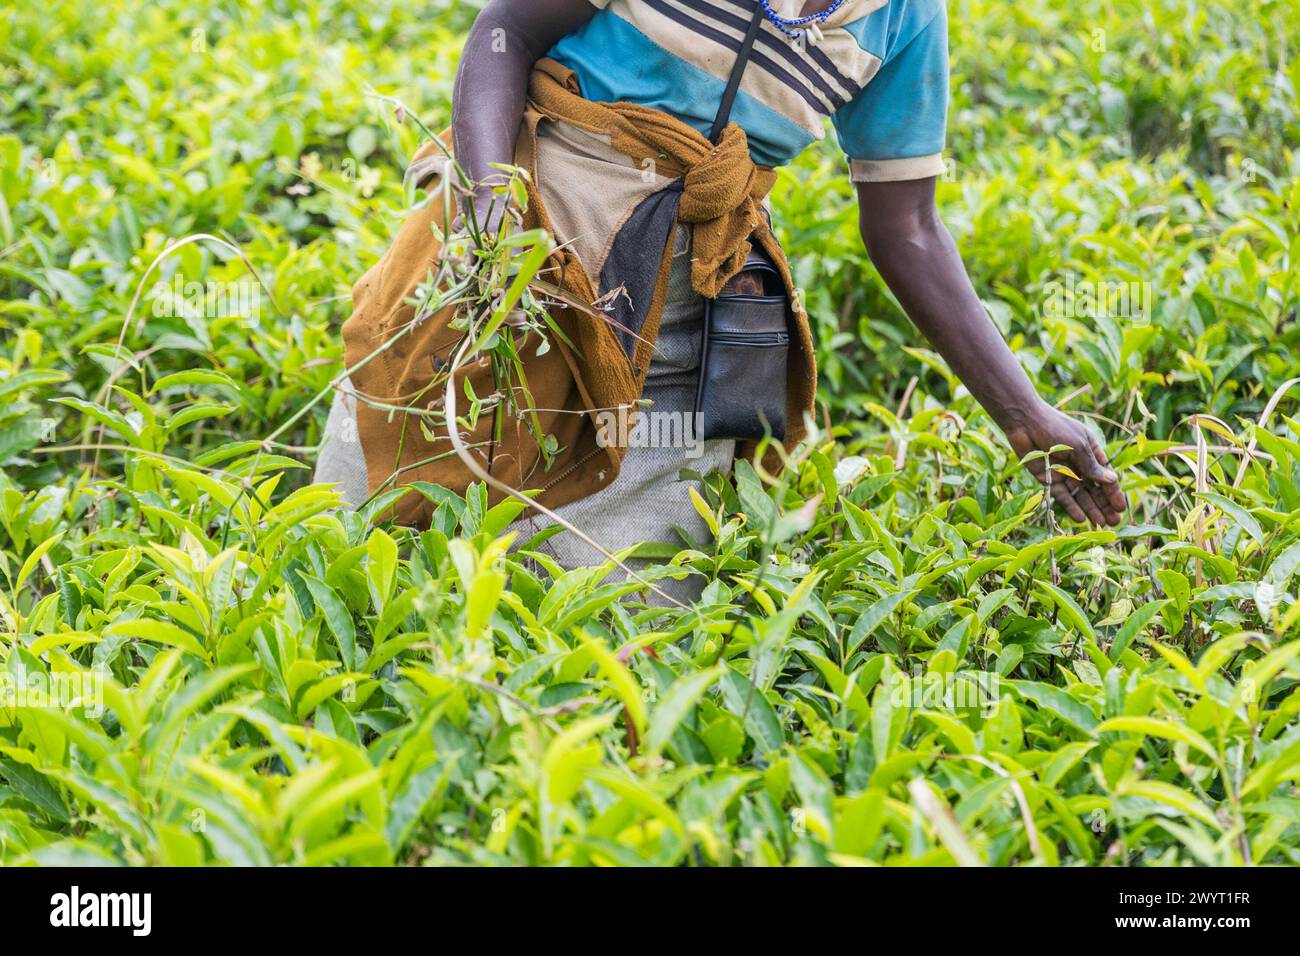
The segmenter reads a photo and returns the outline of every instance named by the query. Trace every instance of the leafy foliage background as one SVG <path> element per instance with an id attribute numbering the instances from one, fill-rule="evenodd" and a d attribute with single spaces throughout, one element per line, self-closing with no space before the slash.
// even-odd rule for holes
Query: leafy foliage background
<path id="1" fill-rule="evenodd" d="M 0 700 L 0 862 L 13 863 L 1188 864 L 1294 863 L 1300 850 L 1300 704 L 1297 281 L 1300 229 L 1295 0 L 953 3 L 952 173 L 940 186 L 940 205 L 987 307 L 1050 399 L 1094 417 L 1132 501 L 1132 524 L 1112 532 L 1058 525 L 985 416 L 910 327 L 860 249 L 852 197 L 832 141 L 783 172 L 774 205 L 818 334 L 827 431 L 776 484 L 743 465 L 700 498 L 715 533 L 655 573 L 701 573 L 711 582 L 695 610 L 646 608 L 598 569 L 567 572 L 510 552 L 500 534 L 519 509 L 422 489 L 442 503 L 430 531 L 376 528 L 308 480 L 326 403 L 310 404 L 339 371 L 348 287 L 383 250 L 406 206 L 399 175 L 420 134 L 367 91 L 396 96 L 435 130 L 447 123 L 454 63 L 473 5 L 315 0 L 258 4 L 59 0 L 18 6 L 0 20 L 0 652 L 6 688 L 41 686 L 52 675 L 105 674 L 93 700 L 56 708 Z M 1044 287 L 1063 277 L 1152 283 L 1150 321 L 1050 315 Z M 248 281 L 250 265 L 274 293 L 255 315 L 156 314 L 155 280 Z M 997 694 L 973 708 L 950 691 L 994 678 Z M 167 244 L 200 232 L 226 239 L 188 243 L 145 274 Z"/>

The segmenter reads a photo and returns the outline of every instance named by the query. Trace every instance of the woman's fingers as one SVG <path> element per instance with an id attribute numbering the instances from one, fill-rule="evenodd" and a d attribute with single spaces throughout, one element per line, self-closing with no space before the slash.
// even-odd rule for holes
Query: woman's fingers
<path id="1" fill-rule="evenodd" d="M 1050 484 L 1050 492 L 1057 502 L 1073 520 L 1080 522 L 1088 521 L 1087 516 L 1076 499 L 1065 485 L 1063 479 L 1057 479 Z"/>
<path id="2" fill-rule="evenodd" d="M 1110 510 L 1118 517 L 1127 509 L 1127 501 L 1118 480 L 1118 476 L 1112 468 L 1104 467 L 1105 479 L 1100 483 L 1104 499 Z M 1091 449 L 1096 461 L 1103 466 L 1108 466 L 1108 459 L 1100 442 L 1090 436 L 1089 440 Z"/>
<path id="3" fill-rule="evenodd" d="M 1103 446 L 1090 432 L 1088 438 L 1089 446 L 1092 450 L 1094 456 L 1097 461 L 1104 466 L 1108 465 L 1108 458 Z"/>
<path id="4" fill-rule="evenodd" d="M 1108 467 L 1106 455 L 1099 442 L 1085 429 L 1081 427 L 1081 436 L 1070 456 L 1071 462 L 1084 484 L 1075 490 L 1077 498 L 1079 491 L 1086 492 L 1092 505 L 1096 507 L 1102 518 L 1094 518 L 1094 523 L 1116 525 L 1121 522 L 1126 503 L 1115 472 Z"/>
<path id="5" fill-rule="evenodd" d="M 1104 449 L 1087 428 L 1061 415 L 1063 427 L 1057 436 L 1035 436 L 1032 443 L 1044 448 L 1049 444 L 1068 445 L 1070 450 L 1030 462 L 1029 468 L 1039 481 L 1050 488 L 1051 495 L 1071 519 L 1082 523 L 1087 522 L 1099 527 L 1120 525 L 1127 504 L 1116 473 L 1109 465 Z"/>
<path id="6" fill-rule="evenodd" d="M 1097 526 L 1103 526 L 1108 523 L 1104 511 L 1098 504 L 1089 489 L 1083 484 L 1072 479 L 1065 479 L 1065 486 L 1073 499 L 1083 511 L 1091 523 Z"/>
<path id="7" fill-rule="evenodd" d="M 1122 518 L 1107 506 L 1101 504 L 1105 499 L 1100 497 L 1100 493 L 1094 494 L 1084 482 L 1066 476 L 1053 469 L 1050 487 L 1052 496 L 1073 520 L 1083 523 L 1089 523 L 1099 527 L 1118 524 Z M 1046 484 L 1044 474 L 1038 474 L 1039 480 Z"/>
<path id="8" fill-rule="evenodd" d="M 1082 481 L 1067 478 L 1067 485 L 1093 522 L 1099 526 L 1107 525 L 1116 526 L 1123 522 L 1122 513 L 1124 505 L 1123 494 L 1119 491 L 1117 477 L 1114 482 L 1101 478 L 1088 478 Z"/>
<path id="9" fill-rule="evenodd" d="M 1098 456 L 1099 446 L 1086 430 L 1080 426 L 1081 438 L 1075 442 L 1071 457 L 1072 463 L 1077 469 L 1080 477 L 1099 486 L 1103 486 L 1117 482 L 1117 477 L 1113 471 L 1106 466 L 1104 453 Z"/>

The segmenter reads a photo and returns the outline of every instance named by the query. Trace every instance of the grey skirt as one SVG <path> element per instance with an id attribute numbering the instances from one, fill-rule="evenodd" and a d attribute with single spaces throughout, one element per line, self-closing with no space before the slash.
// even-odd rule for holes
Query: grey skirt
<path id="1" fill-rule="evenodd" d="M 701 475 L 731 468 L 735 444 L 732 440 L 700 441 L 691 416 L 696 392 L 704 299 L 690 285 L 690 230 L 679 225 L 661 326 L 642 397 L 650 403 L 642 412 L 643 428 L 610 433 L 628 446 L 619 475 L 612 483 L 594 494 L 556 509 L 557 514 L 612 552 L 646 541 L 686 547 L 707 542 L 708 528 L 691 503 L 688 488 L 699 483 L 678 477 L 684 468 Z M 346 383 L 331 407 L 314 480 L 337 483 L 344 501 L 356 508 L 368 495 L 366 471 L 356 424 L 355 397 Z M 596 565 L 606 560 L 604 555 L 566 530 L 549 538 L 539 547 L 567 568 Z M 518 533 L 517 546 L 554 522 L 535 512 L 518 520 L 510 529 Z M 688 599 L 699 589 L 681 581 L 664 589 Z"/>

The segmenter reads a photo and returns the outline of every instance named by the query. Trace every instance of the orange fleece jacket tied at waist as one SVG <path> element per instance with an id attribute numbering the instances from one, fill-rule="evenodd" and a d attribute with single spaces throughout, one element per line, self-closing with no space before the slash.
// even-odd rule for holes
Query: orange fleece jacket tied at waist
<path id="1" fill-rule="evenodd" d="M 607 315 L 556 305 L 550 316 L 572 347 L 556 338 L 540 357 L 535 346 L 519 348 L 538 420 L 561 448 L 548 468 L 529 430 L 499 403 L 462 436 L 491 475 L 520 490 L 541 489 L 540 501 L 553 508 L 594 493 L 615 480 L 626 449 L 598 443 L 597 409 L 636 408 L 649 367 L 665 300 L 676 222 L 692 227 L 692 286 L 711 298 L 742 268 L 753 241 L 776 263 L 794 307 L 786 390 L 788 448 L 802 439 L 815 394 L 815 366 L 807 318 L 794 291 L 787 262 L 760 206 L 776 178 L 772 170 L 753 164 L 743 130 L 731 123 L 716 146 L 691 127 L 658 110 L 634 104 L 593 102 L 582 98 L 573 72 L 546 58 L 534 70 L 514 162 L 529 172 L 529 198 L 523 227 L 547 229 L 558 242 L 540 277 L 579 302 L 601 303 Z M 406 218 L 389 250 L 353 287 L 353 313 L 343 327 L 346 360 L 358 398 L 358 429 L 372 490 L 425 481 L 463 493 L 473 476 L 452 451 L 442 423 L 428 424 L 427 412 L 438 412 L 443 390 L 429 386 L 462 339 L 450 308 L 414 323 L 416 309 L 407 301 L 435 269 L 440 249 L 433 230 L 446 228 L 446 142 L 426 143 L 411 161 L 430 200 Z M 614 188 L 603 191 L 581 181 L 559 181 L 538 168 L 539 146 L 550 149 L 548 136 L 562 127 L 608 147 L 603 156 L 585 157 Z M 558 233 L 547 208 L 549 196 L 558 210 L 581 200 L 584 223 L 597 223 L 604 234 L 582 236 L 581 248 L 600 252 L 580 261 L 573 237 Z M 427 526 L 435 506 L 425 494 L 407 494 L 384 514 L 408 525 Z M 460 371 L 480 397 L 499 391 L 489 362 L 479 361 Z"/>

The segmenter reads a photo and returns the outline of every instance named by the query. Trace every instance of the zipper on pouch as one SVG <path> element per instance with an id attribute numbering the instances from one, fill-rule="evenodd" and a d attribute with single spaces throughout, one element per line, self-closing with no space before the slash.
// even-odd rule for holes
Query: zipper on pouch
<path id="1" fill-rule="evenodd" d="M 789 334 L 785 332 L 773 332 L 769 333 L 712 333 L 709 337 L 712 344 L 734 345 L 752 347 L 772 347 L 787 346 L 789 342 Z"/>

